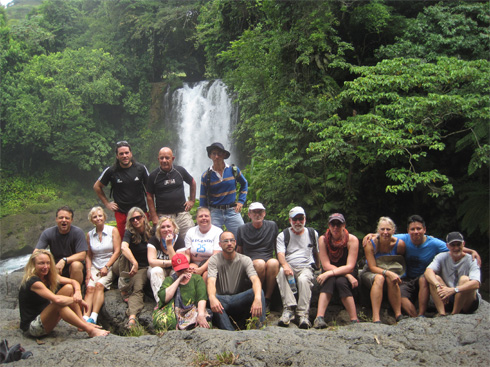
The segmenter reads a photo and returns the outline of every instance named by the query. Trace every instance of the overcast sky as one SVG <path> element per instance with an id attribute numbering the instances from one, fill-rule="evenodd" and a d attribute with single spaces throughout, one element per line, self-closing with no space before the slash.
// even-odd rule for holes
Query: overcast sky
<path id="1" fill-rule="evenodd" d="M 12 1 L 13 0 L 0 0 L 0 2 L 2 5 L 6 5 L 8 3 Z"/>

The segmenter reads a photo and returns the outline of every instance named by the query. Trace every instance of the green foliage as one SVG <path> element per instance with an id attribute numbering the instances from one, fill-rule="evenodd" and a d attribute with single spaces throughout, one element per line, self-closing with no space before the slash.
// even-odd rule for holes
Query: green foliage
<path id="1" fill-rule="evenodd" d="M 216 359 L 211 359 L 208 353 L 204 352 L 197 352 L 194 361 L 194 365 L 199 367 L 206 366 L 234 365 L 238 363 L 237 362 L 239 355 L 235 355 L 233 352 L 225 351 L 216 355 Z"/>
<path id="2" fill-rule="evenodd" d="M 109 105 L 119 104 L 123 85 L 113 76 L 117 66 L 110 55 L 100 50 L 72 50 L 68 49 L 60 53 L 33 57 L 15 77 L 10 80 L 11 84 L 6 86 L 6 101 L 4 105 L 7 123 L 2 129 L 2 142 L 4 147 L 13 148 L 23 152 L 21 159 L 30 161 L 33 154 L 48 153 L 56 161 L 72 164 L 79 169 L 88 170 L 94 167 L 99 167 L 106 161 L 111 148 L 114 132 L 111 125 L 107 123 L 103 111 Z"/>
<path id="3" fill-rule="evenodd" d="M 8 172 L 1 170 L 0 200 L 0 209 L 1 207 L 0 217 L 15 214 L 24 211 L 34 203 L 44 203 L 55 200 L 59 197 L 59 188 L 54 185 L 47 176 L 41 177 L 27 177 L 12 175 Z"/>
<path id="4" fill-rule="evenodd" d="M 407 20 L 408 25 L 402 36 L 398 37 L 396 43 L 380 47 L 378 54 L 378 58 L 389 57 L 387 58 L 404 57 L 422 58 L 432 62 L 439 56 L 452 56 L 467 60 L 484 59 L 489 59 L 490 35 L 490 9 L 487 1 L 477 2 L 456 1 L 454 2 L 441 2 L 435 5 L 426 7 L 416 18 Z"/>
<path id="5" fill-rule="evenodd" d="M 144 326 L 137 322 L 136 324 L 127 330 L 125 332 L 123 336 L 128 337 L 139 337 L 144 335 L 148 335 L 148 333 L 144 327 Z"/>
<path id="6" fill-rule="evenodd" d="M 324 130 L 318 133 L 322 141 L 310 144 L 310 149 L 321 154 L 328 160 L 340 158 L 358 162 L 364 168 L 384 161 L 391 168 L 386 171 L 387 177 L 398 184 L 388 185 L 385 190 L 395 193 L 414 190 L 418 186 L 426 187 L 428 195 L 454 194 L 453 187 L 446 175 L 440 172 L 446 169 L 432 159 L 431 151 L 445 151 L 447 138 L 457 134 L 467 141 L 471 136 L 473 148 L 478 147 L 471 157 L 471 165 L 467 163 L 468 171 L 474 173 L 477 169 L 488 165 L 488 158 L 480 153 L 488 149 L 488 132 L 481 131 L 479 136 L 473 132 L 487 122 L 489 115 L 489 62 L 482 60 L 468 62 L 451 58 L 439 58 L 435 64 L 416 59 L 402 59 L 386 60 L 373 67 L 360 67 L 353 69 L 362 75 L 352 82 L 347 82 L 345 90 L 337 97 L 342 103 L 350 105 L 354 112 L 354 116 L 343 118 L 335 115 L 326 121 Z"/>

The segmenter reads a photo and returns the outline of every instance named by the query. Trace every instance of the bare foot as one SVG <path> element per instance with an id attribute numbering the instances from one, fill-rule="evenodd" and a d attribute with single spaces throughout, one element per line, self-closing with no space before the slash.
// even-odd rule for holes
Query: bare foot
<path id="1" fill-rule="evenodd" d="M 87 332 L 90 338 L 91 337 L 96 337 L 103 336 L 107 336 L 110 332 L 106 330 L 97 328 L 94 328 Z"/>

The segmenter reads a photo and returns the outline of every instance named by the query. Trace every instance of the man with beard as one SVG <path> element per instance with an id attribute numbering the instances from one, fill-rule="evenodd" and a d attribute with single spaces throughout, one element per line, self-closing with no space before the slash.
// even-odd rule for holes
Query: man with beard
<path id="1" fill-rule="evenodd" d="M 179 227 L 179 235 L 184 239 L 187 232 L 194 224 L 190 211 L 194 204 L 196 195 L 196 183 L 192 176 L 182 167 L 173 164 L 175 158 L 171 149 L 167 147 L 164 147 L 159 150 L 158 158 L 160 166 L 149 174 L 147 189 L 147 198 L 150 216 L 154 226 L 162 216 L 173 218 Z M 190 188 L 190 198 L 186 202 L 184 187 L 184 182 L 188 184 Z"/>
<path id="2" fill-rule="evenodd" d="M 148 171 L 144 165 L 135 161 L 132 154 L 131 147 L 127 141 L 121 141 L 116 143 L 116 160 L 114 165 L 106 168 L 95 183 L 93 188 L 99 198 L 107 209 L 114 212 L 118 228 L 121 238 L 124 237 L 127 215 L 128 211 L 134 207 L 139 207 L 147 214 L 146 195 L 146 188 L 148 177 Z M 102 189 L 111 182 L 111 191 L 114 195 L 114 200 L 110 203 Z"/>
<path id="3" fill-rule="evenodd" d="M 450 232 L 446 238 L 446 242 L 449 252 L 440 253 L 436 256 L 428 267 L 425 272 L 425 277 L 430 286 L 430 291 L 439 315 L 445 316 L 448 309 L 452 314 L 465 313 L 473 313 L 478 309 L 481 297 L 478 291 L 480 285 L 481 277 L 480 268 L 477 263 L 470 255 L 463 252 L 465 243 L 462 234 L 458 232 Z"/>
<path id="4" fill-rule="evenodd" d="M 273 221 L 265 220 L 266 211 L 264 206 L 260 202 L 255 202 L 249 205 L 248 215 L 252 222 L 239 227 L 237 234 L 237 251 L 251 258 L 261 282 L 264 287 L 266 304 L 266 311 L 270 306 L 270 301 L 276 285 L 276 279 L 279 269 L 279 261 L 273 257 L 278 230 L 277 224 Z"/>
<path id="5" fill-rule="evenodd" d="M 277 256 L 281 266 L 277 277 L 277 281 L 281 296 L 283 305 L 283 313 L 278 323 L 279 326 L 287 327 L 295 317 L 294 308 L 299 319 L 299 327 L 306 330 L 312 326 L 309 320 L 309 311 L 314 275 L 314 271 L 313 266 L 318 266 L 319 261 L 318 256 L 318 233 L 314 230 L 309 228 L 305 228 L 306 216 L 304 209 L 300 207 L 293 207 L 289 213 L 289 221 L 291 226 L 277 236 Z M 290 284 L 293 280 L 297 285 L 298 300 L 297 302 Z"/>
<path id="6" fill-rule="evenodd" d="M 235 330 L 230 321 L 229 316 L 236 320 L 246 318 L 250 315 L 259 319 L 258 326 L 262 325 L 265 320 L 265 301 L 260 280 L 255 270 L 251 258 L 236 252 L 236 240 L 231 232 L 225 231 L 220 236 L 220 245 L 222 251 L 212 256 L 209 261 L 207 287 L 208 297 L 213 316 L 214 323 L 221 329 L 229 330 L 231 331 Z M 247 278 L 252 282 L 252 289 L 247 282 Z"/>
<path id="7" fill-rule="evenodd" d="M 84 262 L 88 248 L 86 238 L 83 230 L 78 227 L 72 225 L 74 212 L 69 206 L 61 206 L 56 213 L 56 222 L 57 226 L 51 227 L 43 231 L 37 244 L 34 251 L 37 249 L 49 249 L 55 259 L 56 269 L 61 276 L 67 277 L 77 280 L 81 285 L 83 282 L 83 276 Z"/>

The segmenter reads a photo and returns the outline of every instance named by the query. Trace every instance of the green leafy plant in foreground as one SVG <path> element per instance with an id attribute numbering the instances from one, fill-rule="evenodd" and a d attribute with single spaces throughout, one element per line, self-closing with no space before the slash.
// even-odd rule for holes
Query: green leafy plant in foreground
<path id="1" fill-rule="evenodd" d="M 215 366 L 228 365 L 232 365 L 236 364 L 239 355 L 235 355 L 233 352 L 227 351 L 222 352 L 216 355 L 216 359 L 210 359 L 209 354 L 202 352 L 197 352 L 194 361 L 194 365 L 200 367 Z"/>

